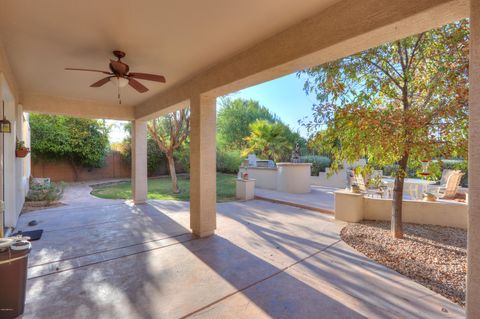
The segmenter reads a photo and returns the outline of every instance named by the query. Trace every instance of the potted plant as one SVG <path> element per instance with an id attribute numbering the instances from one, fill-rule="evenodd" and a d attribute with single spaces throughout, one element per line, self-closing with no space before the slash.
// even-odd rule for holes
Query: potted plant
<path id="1" fill-rule="evenodd" d="M 29 152 L 30 152 L 29 148 L 25 147 L 25 142 L 23 141 L 18 141 L 17 139 L 16 146 L 16 152 L 15 150 L 16 157 L 21 158 L 22 158 L 26 157 Z"/>
<path id="2" fill-rule="evenodd" d="M 424 201 L 428 201 L 432 202 L 436 201 L 437 197 L 432 193 L 427 192 L 423 194 L 423 199 Z"/>
<path id="3" fill-rule="evenodd" d="M 352 184 L 351 187 L 351 192 L 356 194 L 360 194 L 361 193 L 361 189 L 360 189 L 359 185 L 355 184 Z"/>

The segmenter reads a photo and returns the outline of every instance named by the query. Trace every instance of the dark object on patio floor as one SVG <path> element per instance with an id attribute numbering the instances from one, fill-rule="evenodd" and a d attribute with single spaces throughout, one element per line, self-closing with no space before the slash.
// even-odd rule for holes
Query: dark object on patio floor
<path id="1" fill-rule="evenodd" d="M 26 231 L 19 231 L 13 234 L 12 235 L 12 236 L 16 236 L 20 235 L 25 236 L 30 238 L 29 241 L 33 241 L 38 240 L 40 239 L 43 233 L 43 231 L 41 228 L 40 230 Z"/>
<path id="2" fill-rule="evenodd" d="M 34 226 L 38 224 L 39 223 L 35 220 L 31 220 L 28 224 L 28 226 Z"/>

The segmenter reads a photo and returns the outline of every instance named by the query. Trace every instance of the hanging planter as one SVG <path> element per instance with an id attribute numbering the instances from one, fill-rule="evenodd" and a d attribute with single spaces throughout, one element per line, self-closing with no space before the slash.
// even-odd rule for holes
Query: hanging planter
<path id="1" fill-rule="evenodd" d="M 24 141 L 17 141 L 16 145 L 16 149 L 15 154 L 17 158 L 23 158 L 27 156 L 30 151 L 30 149 L 25 147 L 25 145 Z"/>

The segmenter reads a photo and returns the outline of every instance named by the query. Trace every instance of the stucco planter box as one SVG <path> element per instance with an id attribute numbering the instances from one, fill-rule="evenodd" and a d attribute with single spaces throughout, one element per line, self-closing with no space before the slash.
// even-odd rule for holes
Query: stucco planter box
<path id="1" fill-rule="evenodd" d="M 236 180 L 236 198 L 239 200 L 250 200 L 254 199 L 255 179 L 248 179 L 248 180 L 240 178 Z"/>
<path id="2" fill-rule="evenodd" d="M 364 194 L 357 194 L 347 190 L 339 190 L 334 192 L 335 200 L 335 219 L 337 220 L 356 223 L 364 219 L 363 203 L 364 199 Z"/>

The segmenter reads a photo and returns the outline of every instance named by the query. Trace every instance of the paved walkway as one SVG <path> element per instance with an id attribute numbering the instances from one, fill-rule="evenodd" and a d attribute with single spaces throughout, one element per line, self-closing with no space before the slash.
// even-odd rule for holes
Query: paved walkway
<path id="1" fill-rule="evenodd" d="M 87 206 L 104 205 L 116 204 L 124 202 L 124 200 L 103 199 L 91 195 L 92 187 L 89 185 L 93 185 L 101 183 L 118 182 L 123 180 L 103 180 L 101 181 L 85 182 L 71 183 L 66 185 L 63 196 L 61 200 L 62 203 L 68 206 L 79 206 L 83 207 Z"/>
<path id="2" fill-rule="evenodd" d="M 293 194 L 281 192 L 273 190 L 255 188 L 255 197 L 259 199 L 272 201 L 273 202 L 292 206 L 327 213 L 334 214 L 334 192 L 338 188 L 333 188 L 311 185 L 311 193 L 301 194 Z"/>
<path id="3" fill-rule="evenodd" d="M 196 239 L 190 235 L 188 202 L 152 201 L 145 205 L 135 206 L 119 203 L 86 207 L 70 207 L 46 210 L 23 215 L 19 224 L 26 227 L 26 216 L 34 216 L 40 221 L 39 225 L 29 229 L 40 228 L 45 230 L 42 240 L 34 242 L 29 262 L 25 318 L 270 318 L 463 318 L 464 310 L 441 296 L 397 273 L 370 260 L 349 247 L 339 239 L 339 231 L 343 225 L 335 222 L 330 215 L 268 202 L 255 200 L 247 202 L 218 203 L 217 234 L 205 239 Z"/>

